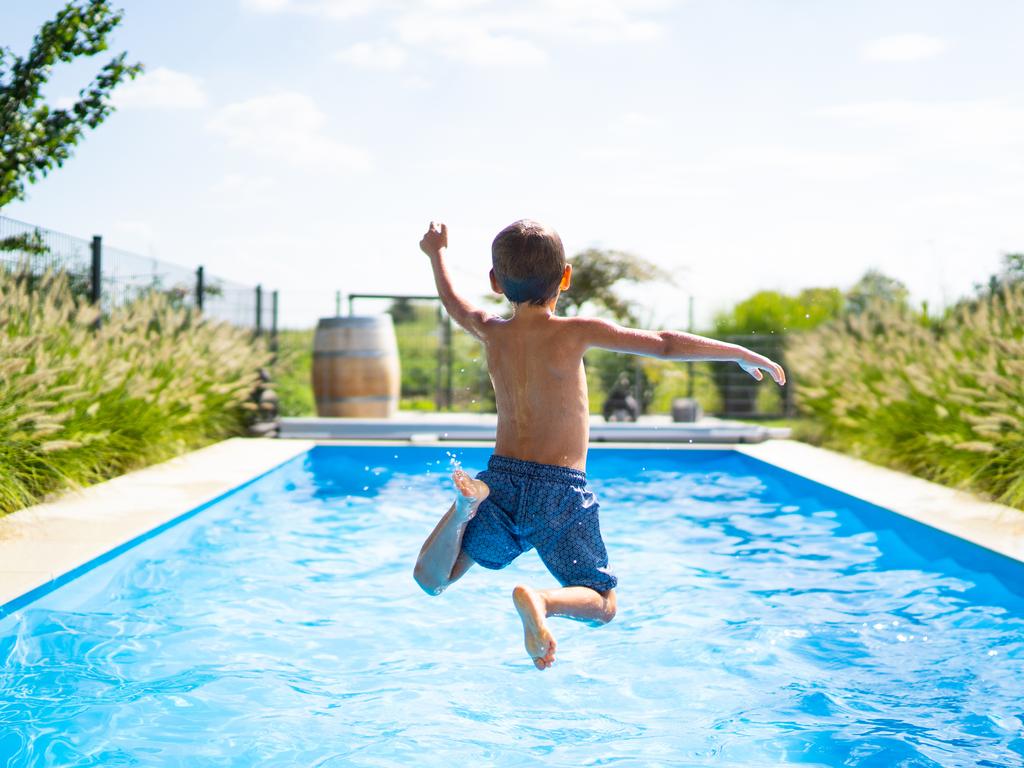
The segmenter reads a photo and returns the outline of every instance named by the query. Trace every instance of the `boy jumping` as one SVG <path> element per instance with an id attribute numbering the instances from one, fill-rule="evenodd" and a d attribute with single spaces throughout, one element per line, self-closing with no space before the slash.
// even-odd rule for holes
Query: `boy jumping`
<path id="1" fill-rule="evenodd" d="M 562 587 L 543 590 L 517 585 L 512 596 L 524 628 L 526 650 L 539 670 L 554 664 L 556 644 L 545 619 L 555 615 L 604 625 L 616 615 L 615 579 L 599 529 L 599 503 L 586 486 L 585 472 L 589 435 L 588 393 L 582 357 L 590 347 L 676 360 L 734 361 L 758 381 L 765 369 L 780 386 L 786 379 L 780 365 L 744 347 L 681 332 L 629 329 L 601 319 L 557 316 L 554 312 L 559 295 L 570 287 L 571 274 L 558 233 L 536 222 L 521 219 L 502 230 L 492 242 L 491 288 L 513 303 L 513 316 L 507 320 L 472 305 L 454 291 L 445 263 L 447 227 L 431 223 L 419 246 L 430 258 L 438 293 L 449 316 L 484 344 L 498 417 L 495 449 L 486 469 L 474 479 L 459 469 L 453 475 L 457 498 L 422 545 L 413 577 L 428 594 L 439 595 L 476 563 L 493 570 L 505 567 L 521 553 L 535 547 L 544 564 Z"/>

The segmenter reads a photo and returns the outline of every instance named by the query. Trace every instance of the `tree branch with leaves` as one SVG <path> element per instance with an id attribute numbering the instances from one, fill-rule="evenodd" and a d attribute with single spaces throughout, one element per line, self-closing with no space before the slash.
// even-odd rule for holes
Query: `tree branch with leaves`
<path id="1" fill-rule="evenodd" d="M 79 93 L 77 102 L 67 108 L 56 108 L 46 103 L 42 91 L 55 64 L 68 63 L 81 56 L 92 57 L 108 49 L 107 37 L 122 21 L 123 12 L 112 8 L 107 0 L 76 0 L 66 4 L 52 20 L 43 24 L 26 56 L 17 56 L 8 48 L 0 48 L 0 208 L 15 199 L 23 199 L 27 185 L 38 181 L 67 160 L 87 129 L 97 128 L 114 109 L 110 101 L 113 90 L 124 81 L 133 79 L 143 71 L 142 64 L 126 64 L 127 53 L 123 52 L 113 57 Z"/>
<path id="2" fill-rule="evenodd" d="M 656 265 L 630 253 L 613 250 L 587 249 L 571 257 L 569 261 L 573 268 L 572 282 L 569 290 L 560 296 L 557 309 L 560 314 L 577 315 L 587 303 L 609 314 L 620 323 L 633 324 L 637 322 L 634 305 L 616 289 L 624 283 L 642 284 L 656 281 L 661 283 L 674 284 L 671 275 Z"/>

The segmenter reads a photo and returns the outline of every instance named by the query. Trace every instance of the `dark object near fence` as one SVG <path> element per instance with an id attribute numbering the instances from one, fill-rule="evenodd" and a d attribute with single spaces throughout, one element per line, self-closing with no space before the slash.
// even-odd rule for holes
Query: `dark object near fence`
<path id="1" fill-rule="evenodd" d="M 673 422 L 682 422 L 691 423 L 699 421 L 703 415 L 703 410 L 699 403 L 693 398 L 676 398 L 672 400 L 671 413 Z"/>
<path id="2" fill-rule="evenodd" d="M 629 421 L 633 422 L 637 421 L 640 411 L 640 406 L 631 391 L 631 385 L 627 375 L 623 372 L 609 393 L 603 406 L 603 415 L 606 421 L 613 422 Z"/>
<path id="3" fill-rule="evenodd" d="M 255 406 L 253 420 L 248 429 L 250 435 L 261 437 L 277 437 L 279 430 L 278 396 L 270 386 L 270 376 L 267 370 L 261 368 L 259 372 L 260 382 L 253 391 L 250 400 Z"/>
<path id="4" fill-rule="evenodd" d="M 391 315 L 320 318 L 314 337 L 312 376 L 314 394 L 318 415 L 324 417 L 392 417 L 397 413 L 401 382 L 397 343 Z"/>

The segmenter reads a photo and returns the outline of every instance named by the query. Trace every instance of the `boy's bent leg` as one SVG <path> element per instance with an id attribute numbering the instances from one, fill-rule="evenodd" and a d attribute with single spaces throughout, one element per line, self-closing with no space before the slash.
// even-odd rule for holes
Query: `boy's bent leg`
<path id="1" fill-rule="evenodd" d="M 546 623 L 546 617 L 559 616 L 584 621 L 603 624 L 612 620 L 616 612 L 616 600 L 614 588 L 602 593 L 588 587 L 574 586 L 545 590 L 536 590 L 524 585 L 518 585 L 513 591 L 513 600 L 524 626 L 524 642 L 527 651 L 538 669 L 546 669 L 554 663 L 557 644 Z"/>
<path id="2" fill-rule="evenodd" d="M 561 588 L 539 591 L 544 598 L 548 616 L 557 616 L 601 624 L 609 623 L 616 615 L 616 596 L 613 588 L 603 592 L 599 592 L 589 587 L 581 586 L 570 586 Z"/>
<path id="3" fill-rule="evenodd" d="M 489 489 L 485 483 L 474 479 L 459 469 L 453 475 L 453 480 L 459 492 L 455 501 L 430 534 L 422 547 L 414 569 L 414 579 L 428 594 L 438 595 L 459 578 L 473 565 L 473 561 L 462 550 L 462 539 L 467 525 L 489 493 Z"/>

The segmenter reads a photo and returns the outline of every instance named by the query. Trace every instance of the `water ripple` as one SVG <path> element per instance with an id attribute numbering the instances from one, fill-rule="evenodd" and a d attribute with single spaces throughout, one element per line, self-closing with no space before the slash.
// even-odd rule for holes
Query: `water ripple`
<path id="1" fill-rule="evenodd" d="M 1003 570 L 963 566 L 987 560 L 911 529 L 894 517 L 731 454 L 595 451 L 589 473 L 602 505 L 602 527 L 620 583 L 620 616 L 606 628 L 554 621 L 560 656 L 554 670 L 539 675 L 526 660 L 509 592 L 518 581 L 550 586 L 551 580 L 532 552 L 501 573 L 475 569 L 441 598 L 426 598 L 410 578 L 415 553 L 451 498 L 444 452 L 369 447 L 355 452 L 321 449 L 0 621 L 0 765 L 333 766 L 365 765 L 744 766 L 775 764 L 875 766 L 1024 766 L 1024 598 Z M 469 449 L 458 456 L 469 469 L 482 468 L 487 454 Z"/>

